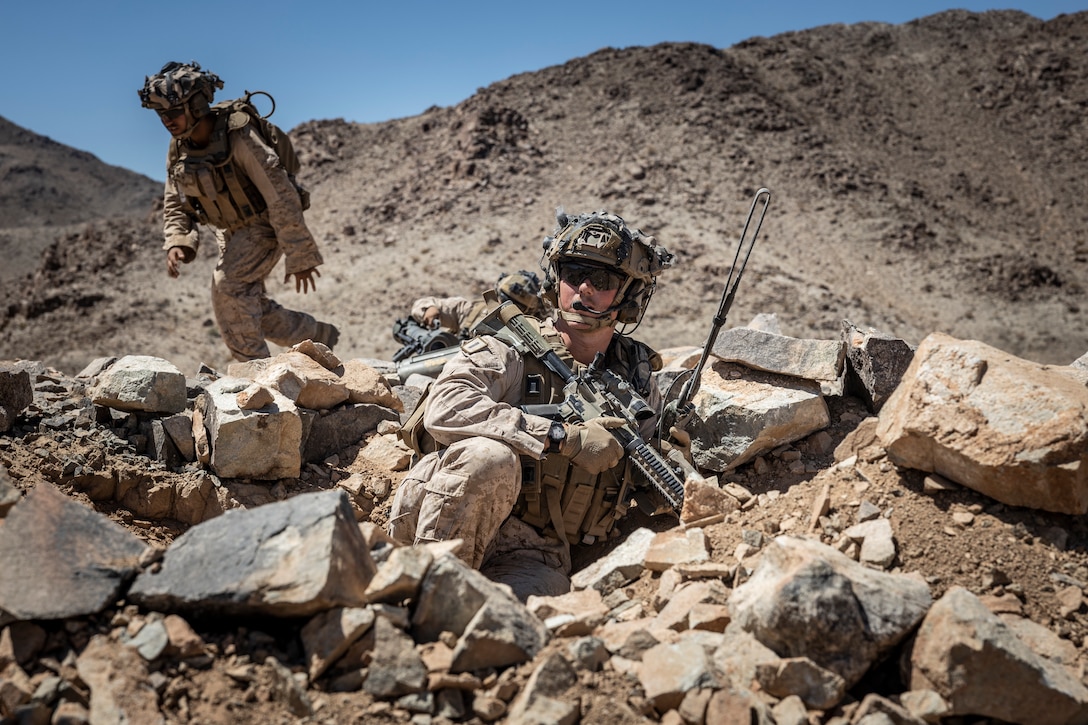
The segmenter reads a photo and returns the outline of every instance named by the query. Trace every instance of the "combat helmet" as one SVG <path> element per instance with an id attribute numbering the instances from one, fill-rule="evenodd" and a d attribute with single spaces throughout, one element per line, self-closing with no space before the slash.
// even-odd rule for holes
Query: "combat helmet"
<path id="1" fill-rule="evenodd" d="M 223 89 L 224 82 L 215 74 L 202 69 L 198 62 L 193 61 L 187 64 L 172 61 L 165 64 L 156 75 L 145 77 L 144 87 L 138 91 L 142 106 L 160 112 L 183 108 L 189 120 L 189 134 L 196 122 L 209 113 L 216 89 Z"/>
<path id="2" fill-rule="evenodd" d="M 561 208 L 556 210 L 557 227 L 553 235 L 545 238 L 541 267 L 545 274 L 542 295 L 552 306 L 558 308 L 559 269 L 563 262 L 574 262 L 607 268 L 624 275 L 610 310 L 618 311 L 616 321 L 621 324 L 639 324 L 656 287 L 656 277 L 663 270 L 673 265 L 675 256 L 662 246 L 651 236 L 629 227 L 619 216 L 603 211 L 573 216 L 566 214 Z"/>
<path id="3" fill-rule="evenodd" d="M 512 301 L 525 313 L 531 316 L 539 317 L 542 311 L 542 303 L 540 297 L 540 280 L 536 273 L 524 269 L 513 273 L 504 273 L 498 279 L 495 288 L 501 301 Z"/>

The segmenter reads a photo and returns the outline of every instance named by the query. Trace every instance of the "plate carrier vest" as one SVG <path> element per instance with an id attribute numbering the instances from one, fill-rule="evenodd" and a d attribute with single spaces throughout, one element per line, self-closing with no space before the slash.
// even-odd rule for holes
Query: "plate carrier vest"
<path id="1" fill-rule="evenodd" d="M 298 192 L 303 211 L 309 207 L 309 194 L 295 179 L 299 164 L 287 134 L 255 113 L 245 110 L 246 103 L 240 99 L 216 104 L 213 108 L 215 126 L 209 144 L 203 149 L 192 148 L 180 141 L 174 141 L 170 146 L 167 163 L 168 172 L 179 192 L 182 210 L 202 224 L 233 232 L 247 225 L 267 209 L 267 204 L 256 186 L 246 175 L 235 172 L 229 134 L 251 124 L 258 135 L 278 154 L 291 182 Z"/>

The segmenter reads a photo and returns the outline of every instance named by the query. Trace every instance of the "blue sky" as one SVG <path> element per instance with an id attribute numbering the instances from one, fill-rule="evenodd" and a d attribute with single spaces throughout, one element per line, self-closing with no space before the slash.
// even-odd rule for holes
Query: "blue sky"
<path id="1" fill-rule="evenodd" d="M 519 73 L 555 66 L 605 47 L 645 46 L 667 41 L 692 41 L 725 48 L 745 39 L 830 24 L 869 21 L 901 23 L 952 8 L 972 10 L 1019 9 L 1041 19 L 1088 9 L 1088 0 L 1036 0 L 1002 4 L 1002 0 L 905 0 L 901 2 L 782 0 L 776 2 L 609 0 L 552 0 L 548 2 L 449 0 L 372 0 L 153 3 L 142 0 L 83 0 L 20 2 L 5 0 L 0 7 L 0 59 L 7 71 L 0 99 L 0 116 L 61 143 L 93 153 L 106 162 L 162 180 L 168 136 L 152 112 L 141 108 L 135 91 L 167 61 L 197 61 L 226 81 L 218 100 L 240 96 L 246 90 L 268 90 L 279 104 L 273 120 L 288 130 L 306 120 L 339 118 L 366 123 L 416 115 L 432 105 L 451 106 L 472 95 L 477 89 Z"/>

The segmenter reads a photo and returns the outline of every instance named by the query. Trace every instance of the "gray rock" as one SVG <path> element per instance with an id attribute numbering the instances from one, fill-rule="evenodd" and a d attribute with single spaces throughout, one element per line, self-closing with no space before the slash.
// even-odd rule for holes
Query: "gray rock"
<path id="1" fill-rule="evenodd" d="M 488 598 L 498 591 L 497 586 L 477 571 L 473 570 L 450 553 L 435 559 L 420 587 L 419 596 L 412 616 L 412 635 L 419 642 L 435 642 L 443 632 L 450 632 L 459 637 Z"/>
<path id="2" fill-rule="evenodd" d="M 740 363 L 752 369 L 815 381 L 832 382 L 838 380 L 843 371 L 846 346 L 842 340 L 822 340 L 794 338 L 749 327 L 736 327 L 721 332 L 716 340 L 712 350 L 713 354 L 723 361 Z"/>
<path id="3" fill-rule="evenodd" d="M 126 411 L 139 411 L 161 413 L 177 413 L 186 408 L 187 402 L 185 376 L 171 363 L 158 357 L 138 355 L 125 355 L 98 375 L 97 383 L 91 392 L 92 399 L 95 404 Z"/>
<path id="4" fill-rule="evenodd" d="M 646 528 L 640 528 L 628 535 L 627 539 L 607 555 L 574 574 L 571 578 L 572 589 L 594 588 L 604 596 L 636 579 L 645 568 L 645 558 L 656 533 Z"/>
<path id="5" fill-rule="evenodd" d="M 897 551 L 891 524 L 886 518 L 876 518 L 859 523 L 844 530 L 842 534 L 860 544 L 859 562 L 881 568 L 887 568 L 893 563 L 897 555 Z"/>
<path id="6" fill-rule="evenodd" d="M 0 362 L 0 432 L 7 432 L 12 428 L 16 419 L 33 401 L 33 389 L 28 371 L 14 364 L 6 362 Z"/>
<path id="7" fill-rule="evenodd" d="M 378 617 L 373 624 L 376 637 L 373 658 L 363 687 L 369 693 L 377 697 L 389 698 L 422 691 L 426 688 L 427 669 L 416 650 L 414 640 L 384 617 Z"/>
<path id="8" fill-rule="evenodd" d="M 831 420 L 818 383 L 793 377 L 749 369 L 743 366 L 718 361 L 704 369 L 699 390 L 692 399 L 697 411 L 687 429 L 692 438 L 692 452 L 696 465 L 702 470 L 726 472 L 784 444 L 794 442 L 828 426 Z"/>
<path id="9" fill-rule="evenodd" d="M 806 657 L 843 678 L 848 688 L 856 684 L 868 669 L 908 635 L 925 614 L 932 601 L 928 586 L 913 577 L 889 574 L 860 565 L 829 546 L 801 537 L 779 536 L 765 548 L 750 579 L 733 591 L 728 603 L 735 624 L 747 630 L 781 657 Z"/>
<path id="10" fill-rule="evenodd" d="M 331 454 L 358 443 L 383 420 L 399 421 L 400 414 L 390 409 L 377 404 L 346 404 L 320 413 L 309 410 L 299 410 L 306 423 L 306 431 L 302 449 L 303 460 L 307 462 L 322 461 Z"/>
<path id="11" fill-rule="evenodd" d="M 806 657 L 780 659 L 778 662 L 756 666 L 756 678 L 763 690 L 777 697 L 784 698 L 792 696 L 799 697 L 808 708 L 819 710 L 827 710 L 838 704 L 845 694 L 845 681 L 837 674 L 821 667 Z"/>
<path id="12" fill-rule="evenodd" d="M 914 348 L 903 340 L 871 328 L 859 329 L 847 320 L 842 320 L 842 339 L 846 347 L 846 357 L 845 392 L 862 400 L 870 412 L 876 413 L 900 383 L 913 358 Z"/>
<path id="13" fill-rule="evenodd" d="M 9 512 L 0 528 L 0 616 L 5 612 L 19 620 L 49 620 L 88 615 L 99 612 L 118 599 L 124 584 L 136 571 L 140 558 L 148 548 L 142 541 L 104 516 L 64 495 L 51 484 L 43 482 L 33 488 L 24 499 Z"/>
<path id="14" fill-rule="evenodd" d="M 184 461 L 196 461 L 195 441 L 193 433 L 192 411 L 184 411 L 179 414 L 163 418 L 160 422 Z"/>
<path id="15" fill-rule="evenodd" d="M 311 615 L 336 606 L 364 606 L 364 593 L 376 569 L 355 520 L 345 491 L 337 490 L 306 494 L 248 510 L 234 509 L 189 529 L 166 550 L 160 572 L 142 572 L 129 591 L 129 600 L 156 611 L 195 610 L 233 615 L 262 614 L 287 617 Z"/>
<path id="16" fill-rule="evenodd" d="M 466 626 L 453 651 L 450 671 L 455 673 L 510 666 L 529 661 L 541 650 L 548 639 L 547 629 L 521 602 L 501 589 L 497 589 L 483 604 Z"/>
<path id="17" fill-rule="evenodd" d="M 376 618 L 373 608 L 338 607 L 315 615 L 302 629 L 300 635 L 307 658 L 308 670 L 311 681 L 318 678 L 361 637 L 371 628 Z"/>
<path id="18" fill-rule="evenodd" d="M 564 694 L 579 681 L 573 667 L 560 655 L 552 653 L 536 666 L 522 690 L 511 704 L 509 718 L 511 722 L 577 722 L 568 719 L 571 712 L 569 698 Z M 573 711 L 577 716 L 577 707 Z"/>
<path id="19" fill-rule="evenodd" d="M 200 410 L 210 446 L 210 467 L 223 478 L 250 478 L 266 480 L 299 477 L 301 468 L 302 423 L 294 402 L 275 391 L 275 402 L 266 409 L 255 411 L 240 409 L 236 395 L 250 384 L 241 378 L 221 378 L 207 386 L 205 393 L 200 400 Z"/>

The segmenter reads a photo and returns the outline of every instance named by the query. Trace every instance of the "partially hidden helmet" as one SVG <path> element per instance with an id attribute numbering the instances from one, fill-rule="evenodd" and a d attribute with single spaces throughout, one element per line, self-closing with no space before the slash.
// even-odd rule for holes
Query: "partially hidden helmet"
<path id="1" fill-rule="evenodd" d="M 540 297 L 540 280 L 536 273 L 525 270 L 520 270 L 514 273 L 506 273 L 500 276 L 496 284 L 496 290 L 501 301 L 512 301 L 525 313 L 538 318 L 542 310 L 542 303 Z"/>
<path id="2" fill-rule="evenodd" d="M 164 65 L 157 75 L 145 77 L 145 85 L 138 92 L 143 107 L 158 111 L 168 110 L 183 105 L 193 123 L 209 113 L 216 89 L 223 89 L 224 83 L 217 75 L 201 69 L 200 65 L 194 61 L 187 64 L 171 61 Z"/>
<path id="3" fill-rule="evenodd" d="M 676 257 L 651 236 L 631 228 L 618 216 L 602 211 L 573 216 L 566 214 L 561 208 L 556 210 L 557 229 L 552 236 L 545 238 L 541 267 L 545 273 L 542 296 L 557 308 L 558 284 L 558 270 L 563 261 L 574 261 L 611 268 L 626 276 L 617 293 L 611 309 L 618 310 L 617 322 L 624 324 L 637 324 L 641 319 L 656 286 L 656 277 L 663 270 L 673 265 Z"/>

